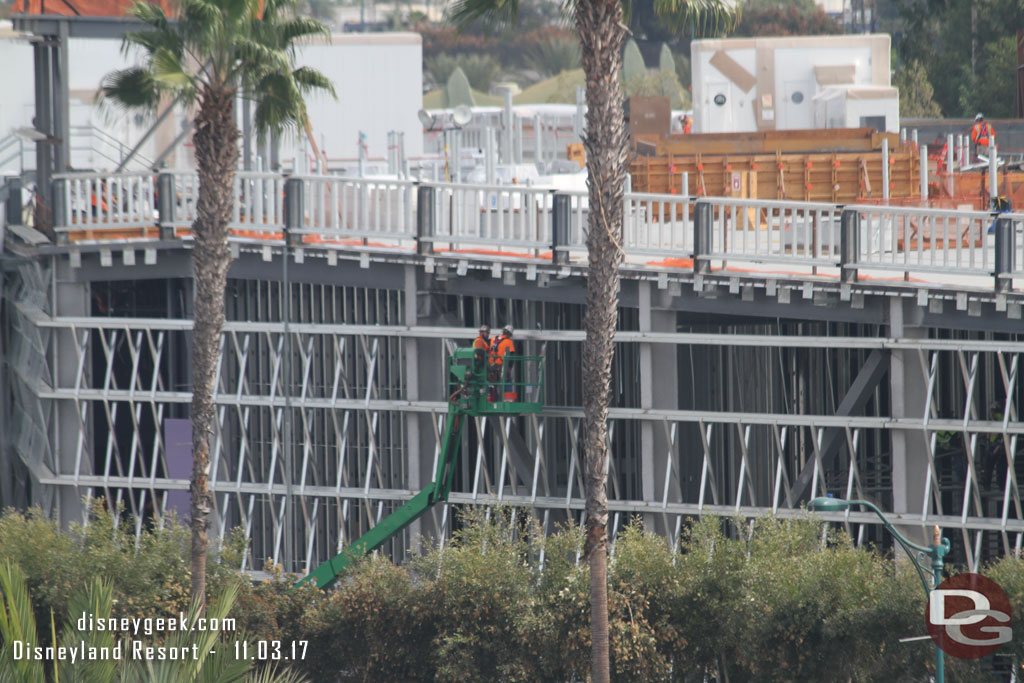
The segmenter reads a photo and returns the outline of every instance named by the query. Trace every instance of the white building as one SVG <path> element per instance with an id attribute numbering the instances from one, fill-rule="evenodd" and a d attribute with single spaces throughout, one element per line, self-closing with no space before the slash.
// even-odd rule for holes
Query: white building
<path id="1" fill-rule="evenodd" d="M 852 109 L 857 114 L 854 126 L 873 126 L 883 119 L 880 130 L 898 132 L 898 97 L 890 82 L 890 36 L 877 34 L 856 35 L 708 40 L 693 41 L 691 49 L 693 73 L 694 132 L 710 133 L 805 129 L 814 127 L 814 98 L 827 89 L 887 88 L 888 98 L 861 99 L 869 104 Z"/>
<path id="2" fill-rule="evenodd" d="M 420 35 L 415 33 L 334 34 L 330 43 L 322 42 L 300 46 L 297 64 L 318 68 L 333 81 L 339 99 L 321 95 L 311 96 L 308 105 L 314 136 L 331 160 L 357 158 L 360 131 L 365 134 L 364 142 L 371 157 L 386 157 L 388 131 L 403 131 L 406 155 L 415 156 L 422 154 L 422 128 L 416 114 L 422 103 L 422 48 Z M 135 54 L 122 55 L 120 39 L 74 39 L 69 40 L 69 82 L 72 168 L 80 169 L 113 169 L 150 127 L 153 120 L 141 114 L 129 114 L 96 101 L 104 75 L 132 64 Z M 8 67 L 3 75 L 4 97 L 0 99 L 0 175 L 35 168 L 34 145 L 13 135 L 19 129 L 31 129 L 34 114 L 33 53 L 27 36 L 13 31 L 10 22 L 0 22 L 0 63 Z M 188 121 L 187 111 L 179 110 L 169 117 L 139 151 L 140 159 L 132 168 L 143 167 L 169 146 Z M 285 135 L 280 142 L 280 159 L 286 162 L 298 155 L 296 135 Z M 177 168 L 192 166 L 189 143 L 166 159 L 169 166 Z M 265 149 L 253 144 L 254 159 Z M 20 145 L 25 154 L 17 154 Z"/>

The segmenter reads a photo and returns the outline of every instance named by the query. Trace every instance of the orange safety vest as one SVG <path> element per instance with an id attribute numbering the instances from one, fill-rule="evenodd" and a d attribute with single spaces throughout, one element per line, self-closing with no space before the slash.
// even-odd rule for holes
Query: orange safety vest
<path id="1" fill-rule="evenodd" d="M 989 146 L 995 139 L 995 135 L 994 131 L 987 121 L 982 121 L 975 123 L 972 129 L 971 136 L 972 141 L 981 146 Z"/>
<path id="2" fill-rule="evenodd" d="M 505 355 L 515 354 L 515 348 L 514 343 L 511 338 L 503 334 L 493 339 L 491 350 L 491 364 L 499 366 L 503 364 Z"/>
<path id="3" fill-rule="evenodd" d="M 692 126 L 692 119 L 683 119 L 683 134 L 690 134 Z"/>
<path id="4" fill-rule="evenodd" d="M 491 346 L 491 340 L 487 338 L 482 335 L 478 335 L 478 337 L 473 341 L 472 348 L 475 349 L 481 349 L 485 351 L 489 350 Z"/>

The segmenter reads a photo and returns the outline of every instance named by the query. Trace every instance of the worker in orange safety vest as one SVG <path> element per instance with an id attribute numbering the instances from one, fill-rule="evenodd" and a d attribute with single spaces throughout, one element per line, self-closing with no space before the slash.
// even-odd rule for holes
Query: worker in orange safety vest
<path id="1" fill-rule="evenodd" d="M 484 324 L 480 326 L 478 337 L 473 340 L 472 347 L 474 350 L 474 364 L 478 371 L 483 369 L 485 365 L 488 365 L 488 359 L 491 342 L 490 333 L 491 331 L 489 325 Z"/>
<path id="2" fill-rule="evenodd" d="M 995 135 L 994 131 L 989 123 L 985 121 L 982 112 L 975 115 L 975 123 L 971 131 L 971 140 L 976 144 L 976 154 L 980 153 L 983 149 L 987 153 L 991 147 L 995 147 Z"/>
<path id="3" fill-rule="evenodd" d="M 492 340 L 490 356 L 491 367 L 496 369 L 498 383 L 503 386 L 502 391 L 504 401 L 517 401 L 517 395 L 513 376 L 514 368 L 509 357 L 517 352 L 512 338 L 513 334 L 513 326 L 509 323 L 503 329 L 501 334 Z"/>
<path id="4" fill-rule="evenodd" d="M 99 193 L 99 197 L 97 197 L 97 190 L 93 189 L 91 196 L 91 206 L 93 219 L 98 218 L 99 214 L 99 209 L 102 208 L 103 215 L 106 216 L 108 209 L 108 204 L 106 198 L 106 180 L 102 181 L 98 189 Z"/>
<path id="5" fill-rule="evenodd" d="M 690 134 L 692 130 L 692 118 L 688 115 L 684 115 L 682 122 L 682 130 L 683 134 Z"/>

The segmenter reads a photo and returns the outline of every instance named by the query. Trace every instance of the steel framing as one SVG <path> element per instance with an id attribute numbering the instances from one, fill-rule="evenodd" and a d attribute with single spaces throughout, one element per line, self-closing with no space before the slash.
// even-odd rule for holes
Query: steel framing
<path id="1" fill-rule="evenodd" d="M 660 306 L 656 281 L 640 280 L 636 300 L 623 307 L 617 344 L 610 475 L 612 537 L 635 514 L 676 544 L 686 518 L 697 514 L 797 516 L 801 500 L 824 493 L 871 498 L 911 530 L 939 523 L 955 540 L 955 553 L 972 568 L 995 554 L 1021 551 L 1024 526 L 1019 480 L 1020 399 L 1019 360 L 1024 338 L 903 324 L 904 311 L 916 302 L 891 297 L 885 324 L 759 319 L 713 320 Z M 222 537 L 239 525 L 251 541 L 245 566 L 259 568 L 269 559 L 301 572 L 332 555 L 422 486 L 440 447 L 444 356 L 456 344 L 466 344 L 478 322 L 514 322 L 527 352 L 544 351 L 549 367 L 546 412 L 538 417 L 477 419 L 468 432 L 450 505 L 512 505 L 531 509 L 548 530 L 562 522 L 580 523 L 583 510 L 578 372 L 583 308 L 569 296 L 554 302 L 537 282 L 516 284 L 514 297 L 450 292 L 440 272 L 427 272 L 424 263 L 404 265 L 404 287 L 380 288 L 314 282 L 282 284 L 284 272 L 257 253 L 249 258 L 265 266 L 262 277 L 231 279 L 216 401 L 219 415 L 211 478 L 217 506 L 215 530 Z M 79 498 L 86 494 L 124 503 L 136 530 L 165 518 L 169 492 L 187 490 L 187 479 L 168 476 L 165 419 L 188 417 L 189 279 L 112 281 L 76 281 L 72 259 L 60 254 L 27 261 L 11 270 L 4 293 L 4 330 L 12 431 L 0 465 L 17 478 L 9 504 L 38 504 L 66 521 L 84 518 Z M 399 559 L 422 533 L 444 539 L 454 524 L 449 505 L 386 548 Z M 883 540 L 869 514 L 833 514 L 861 542 Z M 127 292 L 159 288 L 159 311 L 117 300 L 117 286 Z M 870 383 L 856 379 L 873 353 L 888 355 Z M 847 397 L 863 408 L 845 415 L 839 408 Z"/>

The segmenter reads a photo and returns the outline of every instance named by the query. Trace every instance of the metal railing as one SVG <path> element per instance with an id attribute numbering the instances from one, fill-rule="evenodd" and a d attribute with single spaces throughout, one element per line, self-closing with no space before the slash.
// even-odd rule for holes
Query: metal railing
<path id="1" fill-rule="evenodd" d="M 692 219 L 693 201 L 690 197 L 668 194 L 627 193 L 625 197 L 622 248 L 628 254 L 688 258 L 693 255 L 693 224 Z"/>
<path id="2" fill-rule="evenodd" d="M 780 263 L 819 266 L 835 266 L 839 264 L 841 206 L 822 203 L 722 198 L 708 198 L 703 201 L 712 206 L 712 244 L 711 257 L 726 260 L 740 260 L 758 263 Z"/>
<path id="3" fill-rule="evenodd" d="M 73 164 L 79 168 L 86 167 L 96 168 L 104 163 L 116 166 L 122 163 L 131 150 L 131 145 L 120 138 L 99 127 L 91 125 L 70 126 L 71 139 L 70 148 Z M 136 154 L 131 160 L 131 164 L 141 169 L 149 169 L 153 167 L 153 162 L 144 156 Z"/>
<path id="4" fill-rule="evenodd" d="M 296 228 L 290 229 L 290 233 L 300 235 L 303 243 L 329 243 L 357 239 L 388 239 L 411 240 L 415 237 L 416 217 L 416 184 L 409 180 L 385 180 L 323 176 L 300 178 L 302 200 Z"/>
<path id="5" fill-rule="evenodd" d="M 15 171 L 19 174 L 23 173 L 28 167 L 34 167 L 34 145 L 19 136 L 12 135 L 0 140 L 0 172 L 11 164 L 10 171 Z M 32 163 L 26 164 L 26 158 Z"/>
<path id="6" fill-rule="evenodd" d="M 115 175 L 100 173 L 76 173 L 56 176 L 55 206 L 56 233 L 69 241 L 152 238 L 159 236 L 156 226 L 158 215 L 155 196 L 154 176 L 150 173 L 122 173 Z"/>
<path id="7" fill-rule="evenodd" d="M 553 201 L 551 190 L 528 187 L 439 183 L 432 186 L 436 188 L 435 208 L 436 217 L 431 235 L 422 238 L 432 243 L 434 250 L 447 248 L 453 250 L 477 249 L 526 252 L 536 255 L 541 249 L 550 249 Z"/>
<path id="8" fill-rule="evenodd" d="M 986 285 L 979 278 L 991 277 L 999 290 L 1012 289 L 1013 279 L 1024 277 L 1024 215 L 922 208 L 697 197 L 669 194 L 625 193 L 621 246 L 629 263 L 707 271 L 746 263 L 784 273 L 841 274 L 845 283 L 857 280 L 859 271 L 870 271 L 877 276 L 940 273 L 954 284 Z M 525 186 L 439 183 L 387 178 L 350 178 L 338 176 L 288 177 L 267 173 L 237 173 L 234 182 L 235 203 L 229 225 L 234 240 L 282 240 L 287 232 L 294 246 L 415 248 L 420 254 L 458 252 L 469 258 L 532 257 L 567 263 L 581 258 L 590 211 L 588 194 Z M 156 176 L 144 173 L 62 175 L 57 178 L 63 203 L 57 210 L 58 233 L 64 241 L 155 237 L 146 229 L 160 226 L 163 239 L 187 238 L 197 210 L 199 182 L 195 173 L 164 172 Z"/>
<path id="9" fill-rule="evenodd" d="M 862 235 L 857 261 L 857 266 L 900 271 L 943 272 L 952 269 L 964 274 L 984 274 L 993 272 L 994 251 L 987 233 L 994 223 L 994 216 L 986 212 L 886 206 L 858 206 Z"/>

